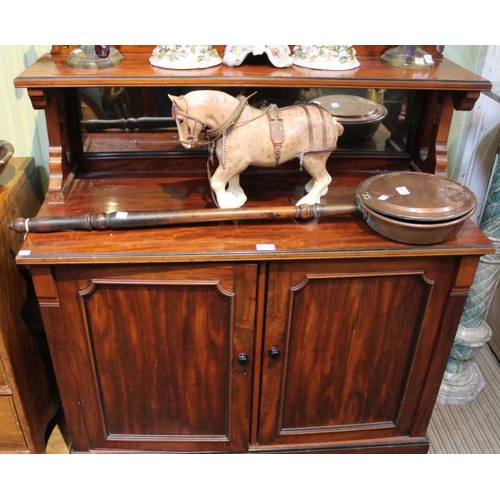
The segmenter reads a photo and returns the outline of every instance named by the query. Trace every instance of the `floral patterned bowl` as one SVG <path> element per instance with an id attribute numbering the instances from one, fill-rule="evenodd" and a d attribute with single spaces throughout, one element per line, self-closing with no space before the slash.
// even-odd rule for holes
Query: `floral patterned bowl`
<path id="1" fill-rule="evenodd" d="M 288 67 L 292 65 L 291 51 L 287 45 L 227 45 L 225 49 L 223 60 L 224 64 L 231 67 L 240 66 L 249 54 L 258 55 L 266 54 L 269 60 L 274 66 L 279 68 Z"/>
<path id="2" fill-rule="evenodd" d="M 335 45 L 329 46 L 307 45 L 296 45 L 293 51 L 293 64 L 299 66 L 315 69 L 330 70 L 349 70 L 360 66 L 359 62 L 356 58 L 356 51 L 352 45 Z"/>
<path id="3" fill-rule="evenodd" d="M 206 68 L 219 65 L 223 62 L 215 49 L 210 45 L 157 45 L 154 50 L 149 60 L 151 65 L 163 68 L 174 69 L 191 69 Z"/>

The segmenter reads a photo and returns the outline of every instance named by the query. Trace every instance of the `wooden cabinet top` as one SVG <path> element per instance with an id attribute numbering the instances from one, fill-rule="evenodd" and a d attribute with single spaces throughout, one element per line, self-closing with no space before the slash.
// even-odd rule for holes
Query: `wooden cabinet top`
<path id="1" fill-rule="evenodd" d="M 353 70 L 341 71 L 316 70 L 294 66 L 279 69 L 269 64 L 249 64 L 245 62 L 239 67 L 231 67 L 221 65 L 205 69 L 185 70 L 164 69 L 152 66 L 148 61 L 154 46 L 127 46 L 122 49 L 123 60 L 121 64 L 108 68 L 95 69 L 89 68 L 75 68 L 65 64 L 69 50 L 55 50 L 45 55 L 15 79 L 14 83 L 16 87 L 25 88 L 119 86 L 179 86 L 192 87 L 201 86 L 224 87 L 250 86 L 261 87 L 327 87 L 332 86 L 344 88 L 390 88 L 428 90 L 475 91 L 479 92 L 491 89 L 491 82 L 441 57 L 435 57 L 435 65 L 430 69 L 405 69 L 388 66 L 381 61 L 375 50 L 366 50 L 367 45 L 358 50 L 359 67 Z M 385 47 L 375 46 L 379 52 Z M 224 51 L 220 46 L 219 52 Z"/>
<path id="2" fill-rule="evenodd" d="M 20 264 L 91 264 L 181 262 L 318 259 L 474 255 L 495 252 L 491 242 L 473 223 L 468 220 L 456 237 L 441 244 L 429 245 L 410 245 L 390 240 L 375 233 L 363 219 L 360 213 L 316 220 L 297 221 L 293 220 L 235 221 L 187 224 L 145 229 L 93 231 L 73 231 L 54 233 L 30 233 L 23 244 L 23 252 L 17 257 Z M 75 183 L 68 203 L 44 205 L 38 216 L 68 216 L 111 211 L 185 210 L 203 208 L 218 210 L 211 201 L 207 179 L 164 176 L 145 176 L 140 179 L 133 177 L 79 179 Z M 297 175 L 284 174 L 275 176 L 249 175 L 242 180 L 249 197 L 245 207 L 293 206 L 300 195 L 305 179 Z M 360 178 L 356 175 L 333 179 L 332 185 L 324 200 L 325 204 L 342 204 L 352 201 Z"/>

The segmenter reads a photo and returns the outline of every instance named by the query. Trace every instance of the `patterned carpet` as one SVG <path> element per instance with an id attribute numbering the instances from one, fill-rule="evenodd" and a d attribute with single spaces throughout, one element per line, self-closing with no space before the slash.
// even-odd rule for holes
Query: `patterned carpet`
<path id="1" fill-rule="evenodd" d="M 477 354 L 474 359 L 481 371 L 486 381 L 486 385 L 482 393 L 469 405 L 444 405 L 437 403 L 435 407 L 428 431 L 428 437 L 431 443 L 429 453 L 436 454 L 500 454 L 500 364 L 487 344 Z"/>

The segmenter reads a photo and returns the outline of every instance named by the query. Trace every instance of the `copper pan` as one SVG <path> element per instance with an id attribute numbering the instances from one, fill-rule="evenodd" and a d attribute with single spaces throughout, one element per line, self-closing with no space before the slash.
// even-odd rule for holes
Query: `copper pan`
<path id="1" fill-rule="evenodd" d="M 356 190 L 356 201 L 365 221 L 374 231 L 392 240 L 413 244 L 436 244 L 447 240 L 455 236 L 477 208 L 477 202 L 473 193 L 465 187 L 449 179 L 429 174 L 410 172 L 397 172 L 374 176 L 361 183 Z"/>
<path id="2" fill-rule="evenodd" d="M 0 173 L 2 173 L 9 161 L 12 157 L 14 153 L 14 147 L 9 142 L 2 140 L 0 140 Z"/>
<path id="3" fill-rule="evenodd" d="M 418 222 L 412 223 L 384 216 L 370 209 L 359 201 L 359 208 L 367 224 L 375 231 L 381 235 L 393 240 L 406 243 L 427 245 L 440 243 L 454 237 L 460 230 L 466 221 L 474 213 L 475 209 L 459 218 L 450 221 L 439 223 Z"/>

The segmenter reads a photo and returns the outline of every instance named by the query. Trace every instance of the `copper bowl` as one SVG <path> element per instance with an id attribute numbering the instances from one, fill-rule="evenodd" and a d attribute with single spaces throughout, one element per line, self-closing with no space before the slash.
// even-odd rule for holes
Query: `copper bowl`
<path id="1" fill-rule="evenodd" d="M 371 228 L 379 234 L 393 240 L 405 243 L 423 245 L 435 244 L 443 242 L 455 236 L 460 231 L 466 220 L 473 215 L 475 208 L 461 217 L 444 222 L 409 222 L 385 216 L 372 210 L 358 200 L 359 207 L 364 219 Z"/>
<path id="2" fill-rule="evenodd" d="M 380 127 L 382 121 L 387 114 L 387 109 L 382 105 L 374 102 L 368 99 L 353 95 L 327 95 L 319 97 L 311 101 L 319 105 L 328 111 L 344 128 L 344 132 L 339 138 L 339 143 L 346 142 L 361 142 L 372 137 Z"/>
<path id="3" fill-rule="evenodd" d="M 3 140 L 0 140 L 0 174 L 1 174 L 7 165 L 12 156 L 13 156 L 14 150 L 13 146 L 8 142 Z"/>
<path id="4" fill-rule="evenodd" d="M 435 244 L 448 240 L 457 234 L 467 219 L 471 217 L 477 208 L 477 201 L 473 193 L 467 188 L 452 180 L 431 174 L 412 172 L 396 172 L 376 175 L 362 182 L 356 190 L 356 201 L 365 221 L 376 232 L 390 239 L 411 244 Z"/>

